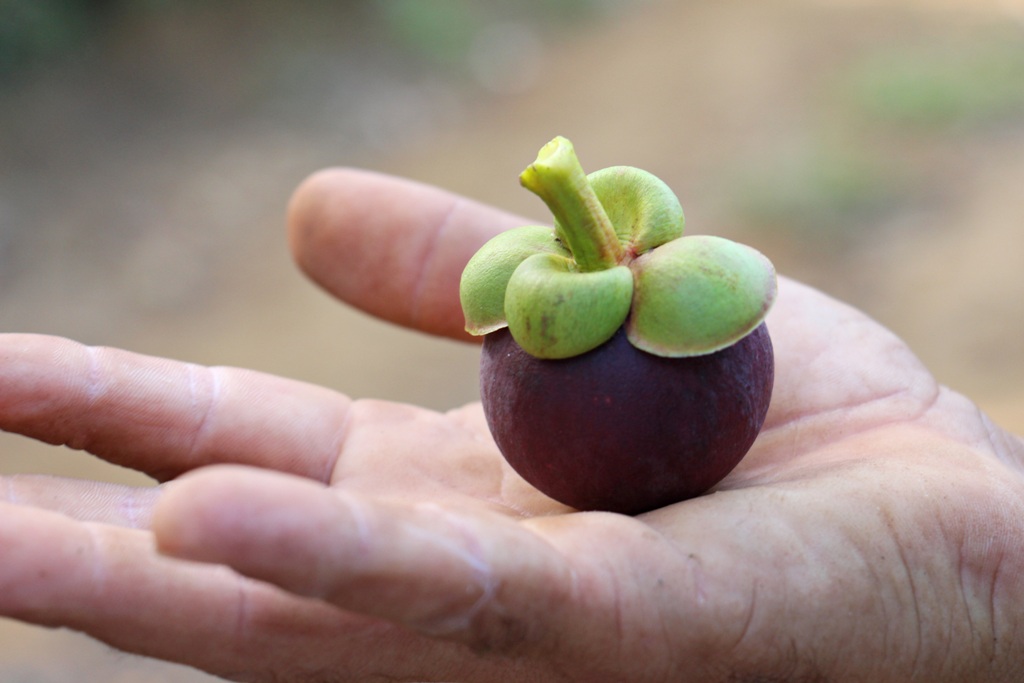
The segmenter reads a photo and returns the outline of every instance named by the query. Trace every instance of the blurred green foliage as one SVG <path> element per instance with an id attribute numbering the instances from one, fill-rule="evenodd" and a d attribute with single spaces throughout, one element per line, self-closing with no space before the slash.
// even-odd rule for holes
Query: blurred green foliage
<path id="1" fill-rule="evenodd" d="M 748 225 L 799 234 L 806 238 L 818 238 L 834 241 L 840 238 L 854 238 L 864 235 L 877 218 L 899 204 L 907 185 L 906 179 L 879 158 L 850 144 L 830 144 L 813 137 L 804 148 L 792 153 L 788 158 L 775 158 L 771 168 L 758 167 L 739 176 L 733 188 L 735 206 L 741 220 Z"/>
<path id="2" fill-rule="evenodd" d="M 173 0 L 0 0 L 0 79 L 20 74 L 88 48 L 102 32 L 104 25 L 124 10 L 144 13 L 172 5 Z"/>
<path id="3" fill-rule="evenodd" d="M 378 0 L 376 6 L 386 19 L 399 39 L 408 47 L 429 57 L 438 62 L 453 63 L 458 61 L 469 47 L 476 26 L 474 4 L 461 0 Z"/>
<path id="4" fill-rule="evenodd" d="M 441 64 L 454 64 L 464 58 L 474 37 L 482 26 L 495 22 L 538 22 L 549 28 L 559 27 L 589 19 L 617 5 L 626 4 L 629 0 L 523 0 L 513 3 L 496 0 L 375 0 L 374 5 L 390 26 L 399 44 Z"/>
<path id="5" fill-rule="evenodd" d="M 81 42 L 88 31 L 95 9 L 89 0 L 0 0 L 0 75 L 8 74 L 52 56 L 65 52 Z"/>
<path id="6" fill-rule="evenodd" d="M 863 52 L 821 85 L 815 122 L 804 132 L 798 145 L 789 147 L 789 158 L 773 158 L 770 168 L 754 163 L 755 171 L 738 174 L 733 190 L 738 218 L 749 225 L 793 232 L 805 239 L 857 239 L 885 221 L 885 217 L 917 202 L 929 202 L 928 188 L 934 186 L 933 152 L 971 136 L 1019 124 L 1024 118 L 1024 43 L 1016 33 L 989 34 L 982 31 L 950 40 L 876 48 Z"/>
<path id="7" fill-rule="evenodd" d="M 269 16 L 274 8 L 294 15 L 319 13 L 327 0 L 256 0 L 252 2 L 225 2 L 216 7 L 194 0 L 11 0 L 0 0 L 0 78 L 9 77 L 74 54 L 103 39 L 103 29 L 110 23 L 126 16 L 142 17 L 171 9 L 177 14 L 194 10 L 198 16 L 208 15 L 213 11 L 253 16 Z M 365 0 L 344 5 L 354 20 L 375 23 L 398 47 L 441 66 L 454 64 L 464 57 L 477 30 L 486 23 L 499 20 L 516 20 L 558 25 L 581 20 L 628 0 L 526 0 L 516 3 L 488 0 Z"/>
<path id="8" fill-rule="evenodd" d="M 995 122 L 1010 117 L 1024 115 L 1024 41 L 1018 39 L 966 43 L 962 45 L 931 45 L 915 49 L 883 50 L 868 55 L 851 69 L 845 84 L 851 105 L 869 120 L 914 128 L 939 128 L 951 126 L 970 126 Z"/>

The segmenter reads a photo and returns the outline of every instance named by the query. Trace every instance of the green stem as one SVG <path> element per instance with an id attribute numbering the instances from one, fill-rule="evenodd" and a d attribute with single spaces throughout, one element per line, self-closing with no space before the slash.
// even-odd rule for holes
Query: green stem
<path id="1" fill-rule="evenodd" d="M 560 227 L 559 236 L 566 244 L 581 271 L 604 270 L 618 265 L 623 257 L 624 252 L 609 218 L 589 182 L 581 166 L 570 141 L 562 137 L 557 137 L 541 149 L 536 160 L 520 176 L 521 184 L 541 198 L 552 212 Z"/>

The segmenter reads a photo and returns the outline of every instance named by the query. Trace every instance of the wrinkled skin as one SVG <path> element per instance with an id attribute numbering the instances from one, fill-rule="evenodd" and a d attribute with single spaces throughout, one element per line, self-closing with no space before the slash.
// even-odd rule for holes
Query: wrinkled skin
<path id="1" fill-rule="evenodd" d="M 38 477 L 8 477 L 0 481 L 0 613 L 30 622 L 76 628 L 125 650 L 180 662 L 244 681 L 591 681 L 1012 681 L 1024 679 L 1024 526 L 1023 443 L 990 423 L 969 400 L 939 386 L 899 340 L 859 312 L 785 278 L 768 322 L 776 352 L 776 387 L 765 427 L 750 453 L 714 493 L 633 518 L 605 513 L 575 513 L 534 492 L 502 462 L 476 403 L 444 414 L 404 405 L 349 399 L 330 390 L 238 369 L 204 368 L 46 337 L 0 336 L 0 427 L 88 451 L 168 482 L 148 491 Z M 457 283 L 462 264 L 493 231 L 522 221 L 428 187 L 350 170 L 319 173 L 299 188 L 291 208 L 290 238 L 300 265 L 328 291 L 387 320 L 462 339 Z"/>

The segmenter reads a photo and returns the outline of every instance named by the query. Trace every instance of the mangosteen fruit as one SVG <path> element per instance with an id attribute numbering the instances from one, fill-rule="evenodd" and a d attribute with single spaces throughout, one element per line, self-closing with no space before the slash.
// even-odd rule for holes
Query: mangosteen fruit
<path id="1" fill-rule="evenodd" d="M 763 424 L 772 392 L 774 365 L 771 341 L 764 320 L 777 294 L 776 274 L 771 262 L 755 249 L 717 236 L 683 235 L 684 215 L 675 193 L 656 176 L 634 167 L 616 166 L 585 175 L 570 141 L 556 136 L 520 176 L 522 185 L 539 196 L 554 214 L 554 227 L 526 226 L 503 232 L 486 243 L 467 263 L 459 289 L 468 332 L 482 336 L 481 398 L 488 425 L 501 454 L 523 478 L 547 495 L 574 508 L 636 514 L 700 495 L 719 483 L 748 452 Z"/>

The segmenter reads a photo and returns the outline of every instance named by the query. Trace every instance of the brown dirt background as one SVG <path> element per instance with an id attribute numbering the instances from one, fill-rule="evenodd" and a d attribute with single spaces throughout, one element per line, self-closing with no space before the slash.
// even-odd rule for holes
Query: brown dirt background
<path id="1" fill-rule="evenodd" d="M 752 243 L 770 256 L 781 271 L 858 306 L 904 337 L 944 383 L 972 397 L 1005 427 L 1024 433 L 1024 99 L 1024 3 L 1006 1 L 872 2 L 865 0 L 654 0 L 616 4 L 577 23 L 516 22 L 486 26 L 491 32 L 455 60 L 429 45 L 416 52 L 366 42 L 377 33 L 326 8 L 303 21 L 278 21 L 266 2 L 244 22 L 238 5 L 201 18 L 170 12 L 156 21 L 136 19 L 110 38 L 98 54 L 44 70 L 0 97 L 0 330 L 48 333 L 203 363 L 247 366 L 324 384 L 354 395 L 412 401 L 444 409 L 476 398 L 476 349 L 394 328 L 336 304 L 306 281 L 291 264 L 283 234 L 284 207 L 295 184 L 315 169 L 333 164 L 362 166 L 434 183 L 531 216 L 543 217 L 540 204 L 514 181 L 539 146 L 558 133 L 572 138 L 588 169 L 624 163 L 654 171 L 679 192 L 691 232 L 714 232 Z M 0 681 L 211 681 L 192 670 L 122 655 L 75 634 L 0 621 Z M 147 485 L 145 478 L 77 454 L 0 434 L 0 472 L 45 472 Z M 889 85 L 909 62 L 920 79 L 937 80 L 934 108 L 953 106 L 953 114 L 930 116 L 910 97 L 907 111 L 886 109 Z M 994 75 L 983 67 L 996 53 L 1011 66 Z M 495 36 L 508 36 L 514 60 Z"/>

